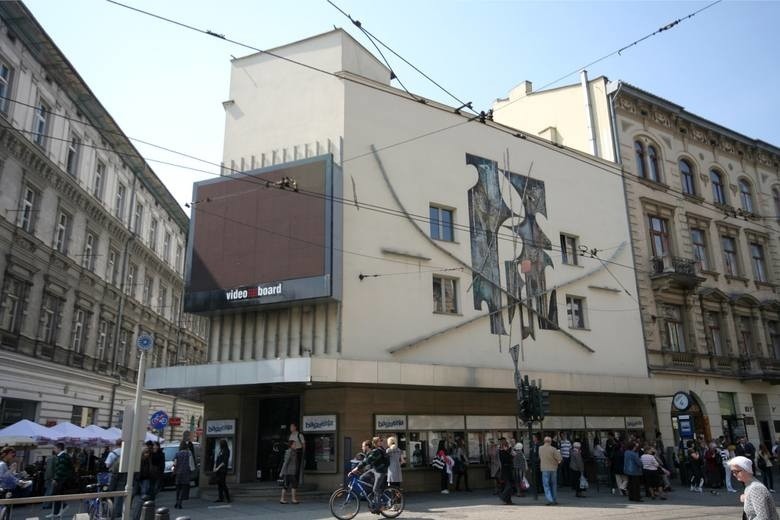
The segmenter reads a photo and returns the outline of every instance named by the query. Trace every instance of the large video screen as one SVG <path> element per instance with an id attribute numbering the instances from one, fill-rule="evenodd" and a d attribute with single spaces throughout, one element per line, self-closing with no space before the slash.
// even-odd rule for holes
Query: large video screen
<path id="1" fill-rule="evenodd" d="M 340 171 L 328 155 L 196 183 L 194 187 L 185 278 L 185 312 L 205 313 L 313 299 L 338 298 L 338 277 L 334 277 L 334 261 L 339 260 L 338 247 L 334 247 L 334 237 L 340 242 L 340 205 L 333 203 L 335 191 L 340 193 Z"/>

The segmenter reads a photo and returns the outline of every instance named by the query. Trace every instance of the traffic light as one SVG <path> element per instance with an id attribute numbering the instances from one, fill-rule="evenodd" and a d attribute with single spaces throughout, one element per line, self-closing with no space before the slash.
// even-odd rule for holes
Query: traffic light
<path id="1" fill-rule="evenodd" d="M 550 413 L 550 393 L 547 391 L 539 391 L 539 420 L 543 420 L 545 416 Z"/>
<path id="2" fill-rule="evenodd" d="M 520 399 L 518 402 L 518 415 L 522 422 L 526 423 L 530 421 L 530 413 L 529 404 L 530 404 L 528 399 Z"/>

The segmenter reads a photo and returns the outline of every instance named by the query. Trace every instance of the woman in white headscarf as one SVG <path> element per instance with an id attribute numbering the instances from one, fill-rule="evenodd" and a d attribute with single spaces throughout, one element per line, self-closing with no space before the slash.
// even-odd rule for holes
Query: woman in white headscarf
<path id="1" fill-rule="evenodd" d="M 729 460 L 729 468 L 732 474 L 741 482 L 745 484 L 745 492 L 739 497 L 743 505 L 743 517 L 747 520 L 780 520 L 774 501 L 768 489 L 760 482 L 754 478 L 752 461 L 746 457 L 742 456 L 738 456 Z"/>

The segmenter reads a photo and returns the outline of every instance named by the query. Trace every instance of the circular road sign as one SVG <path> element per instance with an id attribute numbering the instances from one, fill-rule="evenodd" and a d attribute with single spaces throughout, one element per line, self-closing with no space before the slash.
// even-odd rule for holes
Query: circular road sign
<path id="1" fill-rule="evenodd" d="M 148 334 L 142 334 L 138 336 L 136 343 L 137 348 L 145 352 L 149 351 L 153 348 L 154 344 L 154 340 L 152 336 Z"/>
<path id="2" fill-rule="evenodd" d="M 164 428 L 168 425 L 169 417 L 164 411 L 160 410 L 151 415 L 150 422 L 150 426 L 156 430 L 160 430 Z"/>

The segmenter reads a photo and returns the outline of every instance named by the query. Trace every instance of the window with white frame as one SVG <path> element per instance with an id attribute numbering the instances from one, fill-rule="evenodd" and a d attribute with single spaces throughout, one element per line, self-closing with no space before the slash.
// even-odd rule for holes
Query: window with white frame
<path id="1" fill-rule="evenodd" d="M 740 194 L 740 201 L 742 209 L 747 213 L 753 213 L 753 202 L 751 186 L 746 180 L 740 179 L 738 183 Z"/>
<path id="2" fill-rule="evenodd" d="M 705 314 L 705 318 L 707 338 L 709 341 L 713 354 L 719 356 L 723 355 L 723 345 L 721 325 L 721 315 L 717 312 L 707 311 Z"/>
<path id="3" fill-rule="evenodd" d="M 638 140 L 634 142 L 635 159 L 638 176 L 654 182 L 661 183 L 660 161 L 657 149 L 654 145 L 650 144 L 646 146 L 642 141 Z"/>
<path id="4" fill-rule="evenodd" d="M 47 139 L 47 133 L 49 124 L 50 110 L 49 106 L 44 101 L 39 101 L 39 103 L 35 109 L 33 120 L 33 140 L 38 146 L 45 147 Z"/>
<path id="5" fill-rule="evenodd" d="M 60 210 L 58 214 L 55 226 L 55 232 L 53 244 L 54 249 L 64 254 L 67 254 L 70 237 L 71 225 L 72 218 L 67 212 Z"/>
<path id="6" fill-rule="evenodd" d="M 151 306 L 153 279 L 152 277 L 147 275 L 145 278 L 143 287 L 142 300 L 145 305 Z"/>
<path id="7" fill-rule="evenodd" d="M 76 134 L 71 133 L 67 151 L 66 166 L 66 172 L 74 176 L 77 176 L 80 151 L 81 147 L 81 140 Z"/>
<path id="8" fill-rule="evenodd" d="M 181 273 L 182 271 L 182 261 L 183 249 L 181 245 L 177 243 L 176 250 L 175 263 L 174 267 L 176 271 Z"/>
<path id="9" fill-rule="evenodd" d="M 39 203 L 39 192 L 27 184 L 23 190 L 20 210 L 19 215 L 19 226 L 25 231 L 32 234 L 36 223 Z"/>
<path id="10" fill-rule="evenodd" d="M 7 274 L 3 283 L 2 303 L 0 305 L 0 328 L 6 331 L 16 334 L 20 332 L 23 322 L 25 314 L 27 296 L 29 292 L 30 284 Z"/>
<path id="11" fill-rule="evenodd" d="M 433 205 L 429 205 L 430 237 L 436 240 L 449 241 L 454 241 L 453 218 L 453 210 Z"/>
<path id="12" fill-rule="evenodd" d="M 775 360 L 780 360 L 780 324 L 776 321 L 770 321 L 766 324 L 769 332 L 770 350 Z"/>
<path id="13" fill-rule="evenodd" d="M 664 258 L 670 255 L 670 239 L 667 219 L 654 215 L 649 215 L 649 229 L 653 256 L 659 258 Z"/>
<path id="14" fill-rule="evenodd" d="M 170 260 L 171 238 L 171 234 L 166 231 L 164 235 L 162 255 L 163 259 L 166 263 L 166 264 L 170 264 Z"/>
<path id="15" fill-rule="evenodd" d="M 103 201 L 103 195 L 104 185 L 106 177 L 106 164 L 100 160 L 97 160 L 97 162 L 93 180 L 92 192 L 93 196 L 101 202 Z"/>
<path id="16" fill-rule="evenodd" d="M 586 318 L 585 314 L 586 310 L 585 305 L 585 298 L 567 295 L 566 300 L 568 322 L 569 328 L 576 329 L 586 329 Z"/>
<path id="17" fill-rule="evenodd" d="M 157 238 L 158 226 L 158 222 L 156 218 L 151 218 L 150 223 L 148 239 L 148 244 L 151 249 L 156 253 Z"/>
<path id="18" fill-rule="evenodd" d="M 98 246 L 97 235 L 93 232 L 88 230 L 86 234 L 82 262 L 82 267 L 94 272 Z"/>
<path id="19" fill-rule="evenodd" d="M 578 240 L 576 236 L 560 233 L 560 242 L 562 258 L 562 263 L 569 265 L 578 265 Z"/>
<path id="20" fill-rule="evenodd" d="M 55 344 L 58 338 L 64 303 L 64 300 L 50 293 L 44 293 L 42 302 L 39 332 L 38 339 L 44 343 L 51 344 Z"/>
<path id="21" fill-rule="evenodd" d="M 139 235 L 141 234 L 142 230 L 144 209 L 143 205 L 139 202 L 140 203 L 136 203 L 135 211 L 134 224 L 134 232 Z"/>
<path id="22" fill-rule="evenodd" d="M 747 355 L 753 352 L 753 322 L 751 318 L 746 316 L 740 316 L 738 322 L 738 342 L 740 343 L 742 355 Z"/>
<path id="23" fill-rule="evenodd" d="M 126 188 L 124 184 L 119 183 L 117 187 L 116 195 L 115 200 L 115 215 L 119 220 L 123 221 L 125 208 Z"/>
<path id="24" fill-rule="evenodd" d="M 100 319 L 98 326 L 97 336 L 96 341 L 96 359 L 100 361 L 105 361 L 106 351 L 108 343 L 109 329 L 109 325 L 108 321 L 104 319 Z"/>
<path id="25" fill-rule="evenodd" d="M 111 246 L 108 253 L 106 268 L 106 278 L 111 284 L 116 285 L 118 280 L 119 266 L 119 251 Z"/>
<path id="26" fill-rule="evenodd" d="M 681 306 L 675 305 L 665 305 L 664 313 L 665 311 L 664 322 L 666 326 L 667 347 L 674 352 L 686 352 L 685 329 L 685 325 L 683 319 L 683 311 Z"/>
<path id="27" fill-rule="evenodd" d="M 174 291 L 172 295 L 171 308 L 172 310 L 170 319 L 176 323 L 178 323 L 179 319 L 180 301 L 180 294 Z"/>
<path id="28" fill-rule="evenodd" d="M 119 333 L 119 339 L 117 349 L 116 360 L 116 364 L 121 367 L 127 367 L 128 359 L 127 361 L 128 346 L 129 340 L 131 336 L 131 332 L 123 327 Z"/>
<path id="29" fill-rule="evenodd" d="M 0 112 L 4 114 L 8 114 L 10 106 L 10 99 L 12 91 L 12 86 L 14 69 L 6 62 L 3 59 L 0 63 Z"/>
<path id="30" fill-rule="evenodd" d="M 77 353 L 83 353 L 84 345 L 87 343 L 90 313 L 81 307 L 75 307 L 73 321 L 71 339 L 71 349 Z"/>
<path id="31" fill-rule="evenodd" d="M 712 185 L 713 201 L 716 204 L 727 205 L 727 200 L 723 174 L 713 168 L 710 172 L 710 180 Z"/>
<path id="32" fill-rule="evenodd" d="M 433 292 L 434 312 L 438 313 L 453 314 L 458 314 L 457 281 L 455 278 L 450 278 L 433 275 Z"/>
<path id="33" fill-rule="evenodd" d="M 134 298 L 136 293 L 135 286 L 137 278 L 137 272 L 138 266 L 134 263 L 130 262 L 128 265 L 126 281 L 125 291 L 127 295 Z"/>
<path id="34" fill-rule="evenodd" d="M 158 288 L 158 313 L 164 317 L 164 318 L 168 318 L 168 289 L 160 280 Z"/>
<path id="35" fill-rule="evenodd" d="M 726 274 L 732 276 L 739 276 L 739 269 L 737 247 L 735 238 L 730 236 L 722 236 L 721 238 L 723 251 L 724 269 Z"/>
<path id="36" fill-rule="evenodd" d="M 705 271 L 709 269 L 706 238 L 706 234 L 704 229 L 696 228 L 691 228 L 691 237 L 694 261 L 695 261 L 701 271 Z"/>
<path id="37" fill-rule="evenodd" d="M 751 242 L 750 247 L 754 279 L 759 282 L 767 282 L 768 280 L 766 268 L 766 262 L 764 254 L 764 248 L 762 244 L 755 242 Z"/>

